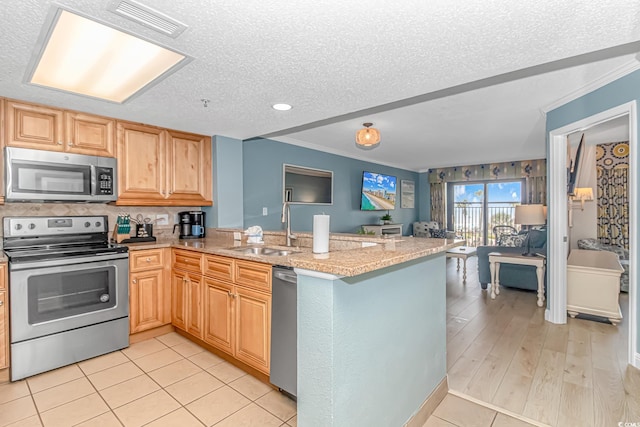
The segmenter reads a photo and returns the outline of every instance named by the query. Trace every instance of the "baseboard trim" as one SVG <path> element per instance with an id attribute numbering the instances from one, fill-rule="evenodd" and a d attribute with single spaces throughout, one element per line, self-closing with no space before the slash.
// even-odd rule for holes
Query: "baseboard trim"
<path id="1" fill-rule="evenodd" d="M 409 419 L 405 425 L 405 427 L 422 427 L 428 419 L 445 397 L 449 391 L 447 376 L 445 376 L 423 403 L 416 413 Z"/>
<path id="2" fill-rule="evenodd" d="M 129 343 L 132 344 L 149 339 L 169 333 L 174 332 L 175 328 L 173 325 L 169 324 L 168 325 L 164 325 L 156 328 L 136 333 L 129 336 Z"/>
<path id="3" fill-rule="evenodd" d="M 449 394 L 456 396 L 500 413 L 527 423 L 540 427 L 549 427 L 549 425 L 540 422 L 523 416 L 492 404 L 485 402 L 473 397 L 457 391 L 449 390 Z"/>
<path id="4" fill-rule="evenodd" d="M 10 368 L 0 369 L 0 385 L 6 383 L 8 383 L 10 380 Z"/>

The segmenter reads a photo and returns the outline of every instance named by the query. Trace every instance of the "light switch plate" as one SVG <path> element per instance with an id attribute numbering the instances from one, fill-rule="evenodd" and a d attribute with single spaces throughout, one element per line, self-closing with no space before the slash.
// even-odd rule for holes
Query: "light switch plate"
<path id="1" fill-rule="evenodd" d="M 263 216 L 267 216 L 268 214 L 268 209 L 267 207 L 263 207 L 262 210 L 262 214 Z"/>
<path id="2" fill-rule="evenodd" d="M 156 225 L 168 225 L 169 223 L 169 215 L 167 214 L 158 214 L 156 217 Z"/>

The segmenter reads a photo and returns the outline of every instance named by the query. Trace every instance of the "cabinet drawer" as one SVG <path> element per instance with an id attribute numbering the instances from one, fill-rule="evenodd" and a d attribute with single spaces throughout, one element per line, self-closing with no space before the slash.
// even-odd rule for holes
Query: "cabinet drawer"
<path id="1" fill-rule="evenodd" d="M 199 273 L 201 273 L 201 266 L 202 254 L 197 252 L 178 250 L 173 249 L 173 254 L 173 263 L 172 261 L 173 268 Z"/>
<path id="2" fill-rule="evenodd" d="M 203 271 L 203 275 L 228 281 L 234 281 L 234 260 L 230 258 L 211 255 L 204 255 Z"/>
<path id="3" fill-rule="evenodd" d="M 235 264 L 235 283 L 245 286 L 264 291 L 271 292 L 271 267 L 270 265 L 253 262 L 236 260 Z"/>
<path id="4" fill-rule="evenodd" d="M 158 268 L 162 268 L 164 266 L 163 249 L 155 249 L 151 250 L 130 251 L 130 272 L 135 272 Z"/>

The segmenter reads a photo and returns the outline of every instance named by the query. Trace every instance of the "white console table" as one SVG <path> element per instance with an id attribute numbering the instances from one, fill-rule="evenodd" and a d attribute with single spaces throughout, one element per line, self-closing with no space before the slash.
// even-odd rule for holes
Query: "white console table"
<path id="1" fill-rule="evenodd" d="M 365 225 L 362 225 L 363 230 L 368 233 L 373 232 L 378 236 L 385 235 L 390 235 L 401 236 L 403 229 L 403 224 L 386 224 L 382 225 L 378 224 L 369 224 Z"/>
<path id="2" fill-rule="evenodd" d="M 605 317 L 616 326 L 621 320 L 622 316 L 619 305 L 620 275 L 624 271 L 616 254 L 612 252 L 574 249 L 570 253 L 567 263 L 567 312 L 572 318 L 581 313 Z"/>

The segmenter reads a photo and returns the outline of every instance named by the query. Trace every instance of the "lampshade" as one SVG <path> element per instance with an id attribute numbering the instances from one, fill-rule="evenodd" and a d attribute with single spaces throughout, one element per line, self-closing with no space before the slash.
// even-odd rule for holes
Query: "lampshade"
<path id="1" fill-rule="evenodd" d="M 515 207 L 515 217 L 514 221 L 516 224 L 527 225 L 540 225 L 545 224 L 544 206 L 541 204 L 531 204 L 529 205 L 519 205 Z"/>
<path id="2" fill-rule="evenodd" d="M 364 123 L 363 125 L 365 128 L 359 130 L 356 135 L 356 144 L 365 147 L 370 147 L 374 146 L 380 142 L 380 133 L 377 129 L 370 127 L 374 124 L 370 123 Z"/>
<path id="3" fill-rule="evenodd" d="M 587 201 L 593 201 L 594 199 L 593 189 L 591 187 L 587 187 L 585 188 L 577 188 L 575 189 L 575 193 L 573 197 L 574 200 Z"/>
<path id="4" fill-rule="evenodd" d="M 584 201 L 593 201 L 594 199 L 593 189 L 590 187 L 586 187 L 584 188 L 576 188 L 574 194 L 571 198 L 575 201 L 580 201 L 581 209 L 584 210 Z"/>

